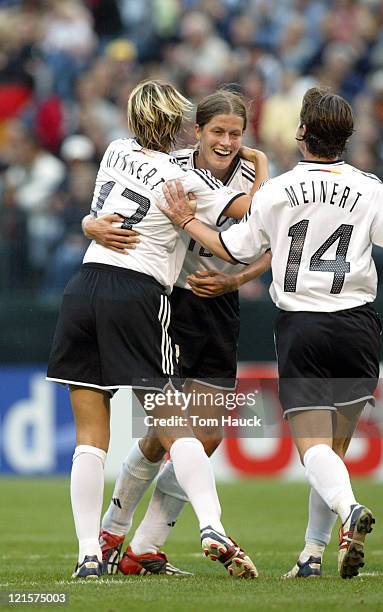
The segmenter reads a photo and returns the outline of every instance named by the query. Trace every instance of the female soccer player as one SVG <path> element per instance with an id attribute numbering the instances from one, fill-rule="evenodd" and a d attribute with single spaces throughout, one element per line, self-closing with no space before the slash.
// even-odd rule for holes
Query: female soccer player
<path id="1" fill-rule="evenodd" d="M 366 402 L 372 401 L 379 375 L 380 321 L 372 305 L 376 296 L 377 276 L 371 253 L 373 245 L 383 246 L 383 186 L 379 178 L 346 164 L 341 156 L 353 131 L 353 116 L 351 108 L 345 99 L 320 88 L 311 88 L 304 95 L 296 137 L 303 159 L 295 168 L 271 180 L 255 195 L 252 211 L 246 221 L 219 234 L 196 219 L 180 184 L 163 186 L 168 200 L 164 212 L 193 238 L 227 261 L 251 261 L 269 246 L 273 252 L 273 280 L 270 293 L 279 310 L 275 328 L 275 341 L 278 364 L 280 400 L 309 482 L 317 500 L 318 515 L 311 525 L 305 547 L 296 566 L 286 577 L 320 575 L 322 555 L 334 522 L 327 516 L 334 512 L 341 520 L 338 568 L 342 578 L 353 578 L 364 564 L 364 542 L 375 521 L 371 511 L 356 500 L 343 459 Z"/>
<path id="2" fill-rule="evenodd" d="M 180 351 L 179 362 L 186 392 L 202 397 L 210 396 L 212 402 L 201 411 L 198 405 L 192 406 L 190 413 L 215 417 L 214 399 L 235 387 L 239 325 L 238 287 L 244 282 L 259 275 L 269 267 L 271 257 L 267 254 L 250 266 L 234 266 L 220 260 L 191 239 L 182 268 L 171 295 L 172 315 L 171 327 L 174 340 Z M 267 160 L 264 154 L 242 146 L 242 139 L 247 120 L 245 103 L 240 96 L 228 90 L 220 90 L 203 99 L 197 106 L 195 129 L 198 146 L 171 153 L 184 168 L 207 170 L 225 185 L 249 193 L 256 178 L 256 187 L 268 178 Z M 130 529 L 134 512 L 140 499 L 158 472 L 163 456 L 163 449 L 152 436 L 148 436 L 135 445 L 124 462 L 113 493 L 111 504 L 103 519 L 101 537 L 104 559 L 110 571 L 116 571 L 118 557 L 125 535 Z M 173 466 L 170 460 L 160 475 L 146 515 L 119 565 L 120 572 L 141 574 L 150 567 L 150 573 L 179 574 L 183 572 L 168 563 L 160 549 L 188 499 L 175 478 Z M 118 217 L 96 219 L 86 218 L 84 226 L 87 235 L 105 246 L 120 252 L 130 245 L 128 235 L 135 234 L 134 240 L 139 240 L 138 234 L 112 227 L 109 222 L 117 221 Z M 213 453 L 222 439 L 221 428 L 203 429 L 194 429 L 209 456 Z M 228 228 L 233 220 L 225 216 L 211 227 Z M 198 294 L 213 297 L 207 300 L 193 294 L 193 286 Z M 194 277 L 195 270 L 201 271 Z"/>
<path id="3" fill-rule="evenodd" d="M 184 170 L 168 155 L 189 103 L 172 85 L 155 81 L 145 81 L 134 89 L 128 101 L 128 124 L 135 138 L 114 140 L 106 150 L 98 172 L 92 206 L 93 213 L 99 215 L 116 212 L 124 219 L 125 226 L 138 225 L 141 238 L 140 246 L 127 257 L 93 242 L 87 250 L 81 269 L 69 282 L 65 290 L 48 367 L 48 379 L 68 384 L 76 426 L 76 443 L 71 478 L 71 499 L 79 547 L 78 563 L 73 576 L 77 578 L 98 578 L 102 571 L 102 555 L 98 539 L 103 489 L 103 467 L 109 442 L 109 398 L 117 388 L 132 386 L 144 396 L 145 392 L 169 388 L 177 374 L 174 344 L 169 334 L 170 306 L 167 296 L 179 273 L 186 249 L 180 232 L 158 208 L 163 199 L 161 184 L 172 178 L 180 178 L 188 191 L 196 191 L 201 198 L 198 215 L 207 222 L 214 224 L 224 211 L 242 216 L 248 208 L 251 197 L 224 186 L 195 170 Z M 201 443 L 196 439 L 190 426 L 166 425 L 156 431 L 159 442 L 170 453 L 177 479 L 190 500 L 200 523 L 202 547 L 211 558 L 221 558 L 234 574 L 252 577 L 257 573 L 253 563 L 225 533 L 220 518 L 220 507 L 211 466 Z M 183 417 L 182 412 L 173 404 L 172 415 Z M 152 411 L 154 417 L 162 417 L 161 409 Z"/>

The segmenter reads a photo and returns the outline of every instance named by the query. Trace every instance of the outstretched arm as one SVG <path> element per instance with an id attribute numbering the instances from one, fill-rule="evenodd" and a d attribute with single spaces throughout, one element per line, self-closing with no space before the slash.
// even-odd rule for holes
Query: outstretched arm
<path id="1" fill-rule="evenodd" d="M 174 223 L 186 231 L 191 237 L 220 258 L 231 263 L 236 263 L 228 254 L 221 244 L 219 237 L 219 233 L 205 225 L 194 217 L 195 205 L 195 200 L 191 202 L 189 198 L 185 193 L 181 181 L 176 180 L 174 181 L 169 181 L 162 186 L 163 192 L 167 202 L 167 207 L 161 204 L 157 204 L 164 214 Z"/>
<path id="2" fill-rule="evenodd" d="M 121 253 L 127 253 L 126 249 L 135 249 L 137 244 L 140 240 L 139 233 L 133 230 L 125 229 L 113 225 L 113 223 L 122 223 L 122 217 L 115 213 L 114 214 L 106 215 L 97 218 L 91 215 L 85 216 L 82 220 L 82 229 L 84 234 L 89 238 L 94 240 L 99 244 L 116 252 Z"/>
<path id="3" fill-rule="evenodd" d="M 241 286 L 251 280 L 253 280 L 261 275 L 270 268 L 272 256 L 270 251 L 268 251 L 259 258 L 247 266 L 245 266 L 238 272 L 234 274 L 228 274 L 216 271 L 196 271 L 196 273 L 188 276 L 187 280 L 190 285 L 193 292 L 200 297 L 210 298 L 219 296 L 226 293 L 236 291 Z"/>

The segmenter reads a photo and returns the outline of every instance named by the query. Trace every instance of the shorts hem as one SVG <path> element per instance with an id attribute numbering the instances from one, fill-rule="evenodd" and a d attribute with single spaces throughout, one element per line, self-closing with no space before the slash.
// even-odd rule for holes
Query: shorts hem
<path id="1" fill-rule="evenodd" d="M 46 380 L 63 384 L 73 385 L 85 387 L 94 388 L 104 391 L 108 391 L 113 393 L 119 389 L 126 389 L 156 391 L 163 391 L 166 385 L 169 384 L 174 388 L 175 388 L 173 383 L 170 379 L 164 383 L 163 387 L 157 386 L 152 386 L 134 385 L 130 384 L 126 385 L 119 385 L 117 384 L 113 385 L 103 386 L 95 384 L 76 381 L 65 379 L 54 378 L 50 377 L 46 377 Z"/>
<path id="2" fill-rule="evenodd" d="M 339 407 L 350 405 L 351 405 L 358 402 L 370 400 L 375 398 L 374 397 L 372 394 L 358 398 L 345 402 L 334 402 L 334 406 Z"/>
<path id="3" fill-rule="evenodd" d="M 286 414 L 294 412 L 304 411 L 311 410 L 325 410 L 336 411 L 336 408 L 333 406 L 303 406 L 301 407 L 289 408 L 285 410 L 283 415 L 285 419 Z"/>

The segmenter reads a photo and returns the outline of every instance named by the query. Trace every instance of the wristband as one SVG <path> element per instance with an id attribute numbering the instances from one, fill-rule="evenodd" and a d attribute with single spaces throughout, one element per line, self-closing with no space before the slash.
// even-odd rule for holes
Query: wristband
<path id="1" fill-rule="evenodd" d="M 195 217 L 192 217 L 192 218 L 188 220 L 182 225 L 182 229 L 185 229 L 186 225 L 195 219 Z"/>

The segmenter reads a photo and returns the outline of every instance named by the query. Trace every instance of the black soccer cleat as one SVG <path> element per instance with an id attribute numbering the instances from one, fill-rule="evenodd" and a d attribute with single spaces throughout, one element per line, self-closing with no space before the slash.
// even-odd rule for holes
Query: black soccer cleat
<path id="1" fill-rule="evenodd" d="M 72 579 L 79 579 L 94 580 L 99 578 L 102 574 L 102 563 L 99 562 L 97 555 L 91 555 L 93 556 L 86 555 L 82 563 L 81 564 L 77 563 L 74 573 L 72 575 Z"/>
<path id="2" fill-rule="evenodd" d="M 317 578 L 321 577 L 322 573 L 321 569 L 322 559 L 319 557 L 310 556 L 305 562 L 297 561 L 297 562 L 292 569 L 282 576 L 283 579 L 300 578 Z"/>

